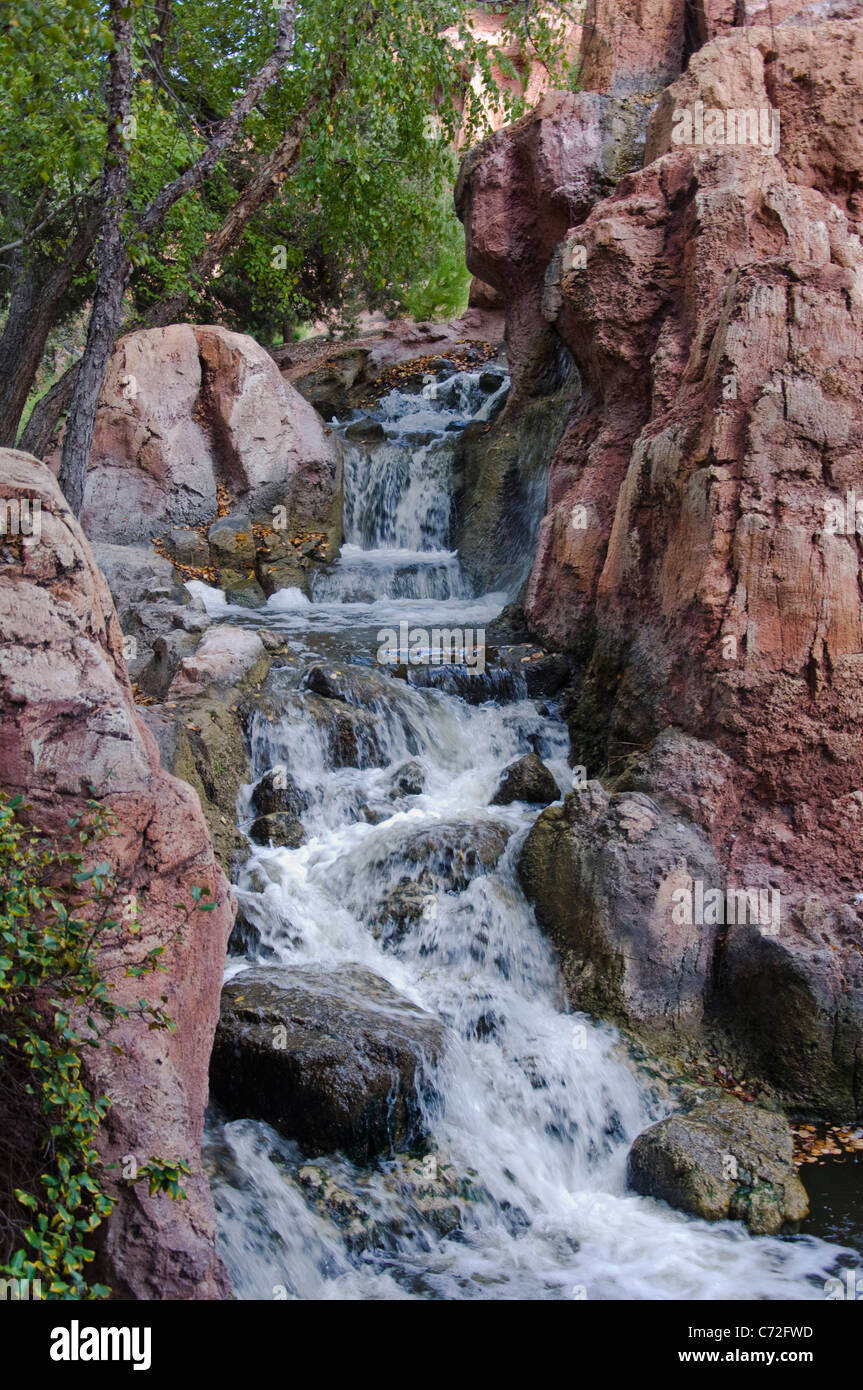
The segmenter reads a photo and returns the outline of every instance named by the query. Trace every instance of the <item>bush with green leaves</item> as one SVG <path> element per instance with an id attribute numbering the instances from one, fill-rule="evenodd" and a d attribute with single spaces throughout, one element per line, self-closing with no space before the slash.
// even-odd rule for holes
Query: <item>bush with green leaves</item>
<path id="1" fill-rule="evenodd" d="M 22 797 L 0 799 L 0 1222 L 0 1277 L 32 1281 L 48 1299 L 90 1299 L 108 1296 L 109 1289 L 86 1278 L 94 1256 L 93 1235 L 115 1204 L 103 1187 L 104 1168 L 97 1149 L 98 1130 L 110 1106 L 110 1097 L 90 1093 L 82 1064 L 84 1050 L 105 1045 L 122 1052 L 110 1032 L 119 1019 L 139 1018 L 148 1028 L 173 1030 L 162 993 L 155 1003 L 141 997 L 130 1009 L 112 1000 L 113 972 L 136 979 L 162 970 L 163 945 L 143 950 L 139 909 L 132 895 L 117 909 L 118 890 L 108 859 L 86 866 L 93 847 L 115 832 L 115 818 L 96 799 L 89 800 L 85 812 L 68 820 L 68 832 L 59 844 L 25 822 Z M 186 1197 L 180 1181 L 190 1171 L 185 1164 L 153 1157 L 135 1171 L 134 1181 L 146 1180 L 151 1194 L 165 1193 L 173 1199 Z M 101 961 L 106 947 L 119 947 L 122 964 L 104 971 Z M 194 910 L 212 911 L 208 890 L 194 888 Z"/>

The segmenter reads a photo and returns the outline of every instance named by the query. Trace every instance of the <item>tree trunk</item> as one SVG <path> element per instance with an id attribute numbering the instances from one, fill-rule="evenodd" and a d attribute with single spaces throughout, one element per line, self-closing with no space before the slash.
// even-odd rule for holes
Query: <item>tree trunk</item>
<path id="1" fill-rule="evenodd" d="M 43 460 L 51 446 L 53 436 L 61 415 L 69 409 L 79 364 L 76 360 L 35 405 L 17 447 Z"/>
<path id="2" fill-rule="evenodd" d="M 44 353 L 48 335 L 60 316 L 64 300 L 76 275 L 92 249 L 99 226 L 98 212 L 92 211 L 72 241 L 61 264 L 47 274 L 45 265 L 26 264 L 23 252 L 19 256 L 20 269 L 12 292 L 7 320 L 0 342 L 0 446 L 15 447 L 20 419 L 33 385 Z"/>
<path id="3" fill-rule="evenodd" d="M 131 107 L 132 83 L 132 10 L 128 0 L 110 0 L 109 9 L 114 46 L 111 53 L 108 92 L 108 132 L 102 191 L 102 218 L 96 253 L 97 281 L 93 299 L 85 350 L 79 364 L 67 420 L 59 482 L 73 513 L 79 518 L 83 507 L 86 473 L 95 425 L 96 408 L 122 313 L 123 300 L 131 266 L 127 254 L 122 228 L 129 178 L 129 153 L 126 133 Z"/>
<path id="4" fill-rule="evenodd" d="M 122 221 L 128 184 L 129 161 L 123 128 L 130 111 L 132 77 L 130 0 L 110 0 L 109 7 L 115 45 L 111 56 L 108 101 L 109 128 L 102 196 L 103 216 L 96 256 L 97 280 L 84 354 L 80 361 L 67 421 L 59 480 L 70 507 L 78 517 L 83 507 L 86 473 L 95 425 L 96 411 L 113 344 L 121 324 L 123 300 L 131 267 L 122 234 Z M 273 51 L 219 127 L 205 151 L 184 173 L 161 189 L 137 220 L 139 235 L 149 236 L 160 227 L 169 210 L 185 193 L 199 186 L 233 143 L 248 114 L 287 63 L 293 46 L 296 0 L 289 0 L 279 11 L 276 42 Z"/>
<path id="5" fill-rule="evenodd" d="M 203 284 L 212 276 L 223 259 L 239 241 L 253 215 L 275 195 L 283 178 L 289 174 L 298 161 L 303 141 L 313 115 L 320 105 L 332 103 L 347 84 L 347 63 L 344 57 L 332 78 L 326 96 L 308 105 L 298 113 L 278 144 L 263 162 L 225 216 L 222 223 L 208 238 L 203 251 L 189 271 L 190 288 L 151 306 L 140 319 L 140 327 L 163 327 L 177 320 L 188 304 L 192 282 Z"/>
<path id="6" fill-rule="evenodd" d="M 163 327 L 177 320 L 188 304 L 192 282 L 205 283 L 226 255 L 238 241 L 255 212 L 273 197 L 278 188 L 278 177 L 288 173 L 297 160 L 311 113 L 305 110 L 296 120 L 229 210 L 219 228 L 209 236 L 203 251 L 189 271 L 190 288 L 167 299 L 160 300 L 145 312 L 141 323 L 147 327 Z"/>

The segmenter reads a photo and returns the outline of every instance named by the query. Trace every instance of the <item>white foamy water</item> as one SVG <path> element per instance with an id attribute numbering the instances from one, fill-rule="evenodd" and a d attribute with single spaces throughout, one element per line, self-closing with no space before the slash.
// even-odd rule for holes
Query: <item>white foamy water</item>
<path id="1" fill-rule="evenodd" d="M 625 1190 L 625 1155 L 634 1137 L 662 1111 L 627 1059 L 615 1030 L 566 1011 L 555 961 L 516 880 L 516 855 L 536 812 L 523 805 L 489 806 L 503 768 L 530 749 L 540 754 L 565 792 L 570 786 L 565 725 L 527 699 L 473 706 L 442 691 L 412 688 L 368 664 L 372 684 L 355 701 L 372 715 L 373 736 L 359 767 L 333 768 L 329 728 L 294 671 L 276 676 L 250 731 L 255 776 L 284 765 L 305 793 L 307 843 L 295 850 L 253 847 L 238 880 L 238 897 L 271 965 L 355 965 L 371 970 L 448 1027 L 448 1047 L 433 1072 L 434 1092 L 424 1102 L 430 1152 L 426 1156 L 390 1155 L 364 1168 L 338 1155 L 305 1154 L 266 1125 L 247 1118 L 211 1124 L 209 1154 L 223 1250 L 239 1298 L 346 1299 L 818 1299 L 838 1250 L 812 1238 L 753 1238 L 737 1223 L 706 1224 Z M 427 625 L 476 624 L 474 613 L 498 611 L 505 595 L 472 599 L 423 593 L 433 563 L 445 566 L 452 584 L 463 584 L 441 528 L 429 545 L 429 517 L 441 519 L 446 508 L 431 495 L 448 484 L 431 445 L 414 450 L 415 477 L 383 478 L 391 455 L 379 459 L 378 505 L 396 516 L 406 495 L 413 498 L 419 515 L 399 560 L 385 544 L 388 519 L 363 549 L 359 532 L 373 530 L 364 501 L 348 492 L 356 533 L 327 599 L 271 601 L 263 618 L 230 609 L 230 621 L 298 622 L 348 634 L 387 611 Z M 420 401 L 409 414 L 463 415 L 476 399 L 475 383 L 452 382 L 447 393 L 383 403 L 382 416 L 398 423 L 404 400 Z M 385 899 L 408 880 L 429 890 L 421 915 L 401 932 L 383 927 Z M 452 847 L 494 844 L 502 853 L 454 885 L 446 867 Z M 338 602 L 337 591 L 350 596 L 363 570 L 383 579 L 374 602 Z M 416 1163 L 420 1162 L 443 1193 L 442 1212 L 417 1199 Z M 413 568 L 419 593 L 395 600 L 391 589 Z M 401 795 L 392 783 L 408 762 L 415 785 Z M 351 472 L 351 490 L 371 478 L 370 466 Z M 248 787 L 239 808 L 241 826 L 251 821 Z M 417 856 L 417 837 L 430 845 Z M 230 974 L 248 963 L 233 959 Z"/>

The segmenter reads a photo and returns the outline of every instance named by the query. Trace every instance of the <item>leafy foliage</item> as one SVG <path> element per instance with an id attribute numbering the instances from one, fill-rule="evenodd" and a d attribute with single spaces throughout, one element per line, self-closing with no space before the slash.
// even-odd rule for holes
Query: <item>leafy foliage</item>
<path id="1" fill-rule="evenodd" d="M 242 138 L 221 160 L 203 189 L 184 195 L 154 239 L 138 244 L 134 215 L 195 157 L 271 47 L 276 15 L 266 0 L 160 0 L 155 6 L 131 0 L 135 26 L 133 122 L 128 133 L 132 170 L 127 234 L 135 268 L 130 287 L 132 317 L 181 292 L 190 294 L 186 318 L 227 323 L 271 341 L 302 319 L 351 313 L 358 305 L 391 308 L 407 303 L 404 291 L 430 277 L 429 250 L 445 243 L 449 260 L 458 230 L 449 200 L 456 140 L 462 147 L 482 134 L 492 106 L 512 118 L 522 109 L 517 91 L 501 90 L 499 78 L 518 78 L 513 62 L 468 30 L 465 0 L 304 0 L 298 6 L 292 60 L 246 121 Z M 0 104 L 0 244 L 23 243 L 26 258 L 58 258 L 73 238 L 93 194 L 104 154 L 106 65 L 111 43 L 104 0 L 0 0 L 0 61 L 5 77 Z M 301 154 L 288 176 L 278 175 L 267 199 L 214 275 L 198 282 L 194 265 L 206 242 L 292 124 L 305 119 Z M 565 82 L 560 29 L 551 13 L 528 0 L 503 5 L 506 40 L 515 40 Z M 72 299 L 79 303 L 92 287 L 90 263 L 77 278 Z M 10 266 L 0 262 L 0 295 L 11 292 Z"/>
<path id="2" fill-rule="evenodd" d="M 91 1094 L 82 1076 L 82 1050 L 101 1046 L 118 1020 L 138 1017 L 154 1030 L 175 1028 L 165 1012 L 166 994 L 154 1004 L 141 997 L 131 1010 L 111 1000 L 112 981 L 99 965 L 102 952 L 111 945 L 122 947 L 123 975 L 136 978 L 161 970 L 162 945 L 135 953 L 135 941 L 141 930 L 139 909 L 131 897 L 113 917 L 116 888 L 108 859 L 84 867 L 87 850 L 114 832 L 113 819 L 97 801 L 88 802 L 86 815 L 71 818 L 62 848 L 20 820 L 21 798 L 0 799 L 0 1106 L 4 1113 L 3 1141 L 0 1145 L 0 1276 L 39 1281 L 43 1298 L 99 1298 L 109 1293 L 104 1286 L 87 1282 L 87 1266 L 93 1261 L 92 1235 L 113 1209 L 113 1199 L 103 1191 L 96 1138 L 110 1104 L 108 1096 Z M 186 1196 L 180 1184 L 186 1165 L 152 1158 L 134 1176 L 147 1181 L 150 1193 L 165 1192 L 174 1199 Z M 194 889 L 195 906 L 204 911 L 215 905 L 200 902 L 206 890 Z"/>

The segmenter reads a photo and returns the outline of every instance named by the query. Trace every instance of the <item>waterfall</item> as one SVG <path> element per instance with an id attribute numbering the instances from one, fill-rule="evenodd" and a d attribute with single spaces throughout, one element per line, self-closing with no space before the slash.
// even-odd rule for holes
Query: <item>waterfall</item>
<path id="1" fill-rule="evenodd" d="M 507 385 L 483 393 L 477 373 L 459 373 L 412 396 L 395 391 L 366 415 L 381 430 L 378 440 L 346 443 L 345 545 L 340 561 L 314 581 L 311 601 L 283 594 L 260 615 L 232 609 L 230 621 L 263 622 L 288 634 L 299 662 L 273 673 L 250 730 L 253 777 L 285 767 L 301 793 L 306 843 L 295 849 L 251 846 L 237 881 L 238 900 L 259 935 L 254 958 L 265 966 L 362 967 L 446 1025 L 448 1044 L 421 1104 L 428 1141 L 424 1152 L 395 1152 L 363 1165 L 340 1154 L 306 1152 L 259 1120 L 211 1115 L 205 1154 L 219 1217 L 221 1248 L 240 1299 L 778 1299 L 819 1297 L 836 1250 L 811 1238 L 755 1238 L 734 1223 L 706 1224 L 626 1191 L 624 1158 L 633 1139 L 663 1108 L 631 1065 L 616 1030 L 566 1010 L 555 959 L 516 881 L 516 855 L 537 812 L 523 804 L 489 806 L 503 768 L 529 750 L 539 752 L 564 794 L 570 785 L 567 731 L 552 701 L 540 707 L 512 680 L 485 703 L 467 703 L 451 690 L 408 684 L 375 667 L 375 627 L 406 616 L 415 624 L 476 626 L 500 611 L 506 594 L 473 595 L 450 545 L 452 474 L 456 436 L 470 418 L 488 418 Z M 315 662 L 336 662 L 344 704 L 361 718 L 358 751 L 346 767 L 334 746 L 333 702 L 316 694 Z M 252 823 L 251 785 L 237 808 L 242 830 Z M 391 906 L 399 894 L 414 894 L 407 921 Z M 250 963 L 234 956 L 229 976 Z"/>

